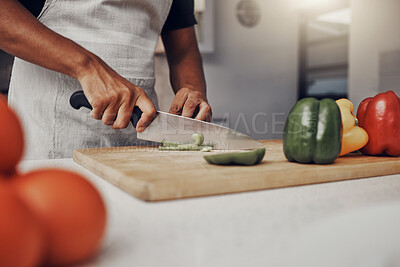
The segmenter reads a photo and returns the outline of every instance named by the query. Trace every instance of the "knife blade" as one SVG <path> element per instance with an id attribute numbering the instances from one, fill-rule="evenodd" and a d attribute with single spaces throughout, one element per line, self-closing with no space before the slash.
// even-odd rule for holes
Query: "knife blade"
<path id="1" fill-rule="evenodd" d="M 263 144 L 246 135 L 223 126 L 212 123 L 202 121 L 176 115 L 160 111 L 158 111 L 156 116 L 152 123 L 141 133 L 137 133 L 137 138 L 157 142 L 164 140 L 186 143 L 193 143 L 192 134 L 195 133 L 201 133 L 204 137 L 204 145 L 213 145 L 213 149 L 227 150 L 253 149 L 263 146 Z"/>
<path id="2" fill-rule="evenodd" d="M 192 143 L 192 133 L 201 133 L 204 137 L 204 145 L 213 145 L 213 149 L 224 150 L 230 150 L 253 149 L 264 146 L 263 144 L 255 140 L 249 136 L 232 129 L 223 126 L 208 122 L 201 121 L 160 111 L 157 111 L 156 116 L 150 125 L 141 133 L 137 132 L 137 138 L 140 139 L 156 142 L 160 142 L 163 140 L 186 143 Z M 91 109 L 93 109 L 82 91 L 78 91 L 70 96 L 70 103 L 73 108 L 77 109 L 84 107 Z M 142 112 L 138 107 L 135 107 L 130 120 L 135 128 L 141 116 Z"/>

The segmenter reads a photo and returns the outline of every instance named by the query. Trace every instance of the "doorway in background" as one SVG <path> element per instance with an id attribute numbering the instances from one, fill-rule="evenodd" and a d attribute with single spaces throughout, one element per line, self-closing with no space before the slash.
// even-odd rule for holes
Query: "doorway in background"
<path id="1" fill-rule="evenodd" d="M 331 98 L 336 99 L 348 97 L 348 61 L 349 39 L 349 28 L 351 21 L 351 14 L 349 6 L 345 1 L 339 5 L 333 6 L 323 10 L 309 10 L 300 14 L 299 53 L 299 99 L 307 97 L 314 97 L 318 99 L 327 98 Z"/>

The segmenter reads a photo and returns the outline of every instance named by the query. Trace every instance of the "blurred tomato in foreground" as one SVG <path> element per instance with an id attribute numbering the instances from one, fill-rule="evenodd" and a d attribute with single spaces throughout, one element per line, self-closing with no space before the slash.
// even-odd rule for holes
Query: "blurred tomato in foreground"
<path id="1" fill-rule="evenodd" d="M 15 167 L 21 159 L 23 154 L 24 146 L 24 140 L 23 131 L 19 120 L 17 116 L 14 111 L 9 108 L 7 104 L 7 100 L 2 96 L 0 96 L 0 172 L 5 174 L 9 174 L 13 172 Z"/>
<path id="2" fill-rule="evenodd" d="M 23 203 L 17 197 L 5 181 L 0 179 L 0 266 L 9 267 L 31 267 L 38 266 L 43 258 L 45 249 L 45 234 L 39 222 Z"/>
<path id="3" fill-rule="evenodd" d="M 86 180 L 82 176 L 68 171 L 53 169 L 41 169 L 15 178 L 12 183 L 16 191 L 20 197 L 28 206 L 33 213 L 37 216 L 47 232 L 48 242 L 48 251 L 46 262 L 49 265 L 64 265 L 79 262 L 93 255 L 99 247 L 101 243 L 105 228 L 106 220 L 106 213 L 105 206 L 97 190 Z"/>

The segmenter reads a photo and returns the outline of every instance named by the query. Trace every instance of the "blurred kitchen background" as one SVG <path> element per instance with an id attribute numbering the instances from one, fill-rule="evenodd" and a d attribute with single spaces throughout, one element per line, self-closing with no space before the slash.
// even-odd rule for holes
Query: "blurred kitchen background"
<path id="1" fill-rule="evenodd" d="M 258 139 L 281 138 L 284 122 L 290 109 L 298 99 L 310 96 L 320 98 L 327 97 L 336 98 L 348 97 L 356 107 L 365 97 L 374 95 L 380 92 L 392 89 L 399 93 L 400 83 L 400 0 L 203 0 L 196 0 L 197 34 L 202 55 L 208 88 L 208 97 L 213 109 L 214 121 L 246 133 Z M 160 110 L 168 111 L 174 96 L 169 84 L 167 63 L 161 43 L 156 50 L 156 89 L 158 93 Z M 0 89 L 2 94 L 7 94 L 13 58 L 0 50 Z"/>

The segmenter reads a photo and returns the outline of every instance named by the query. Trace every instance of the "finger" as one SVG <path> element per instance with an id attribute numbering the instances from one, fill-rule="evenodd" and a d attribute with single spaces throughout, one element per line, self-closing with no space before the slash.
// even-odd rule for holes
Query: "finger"
<path id="1" fill-rule="evenodd" d="M 212 117 L 212 113 L 211 108 L 207 102 L 201 102 L 199 106 L 200 108 L 198 113 L 195 119 L 199 120 L 206 121 L 210 122 Z"/>
<path id="2" fill-rule="evenodd" d="M 132 104 L 128 102 L 125 102 L 119 107 L 117 117 L 115 121 L 112 125 L 112 128 L 115 129 L 122 129 L 126 128 L 129 124 L 133 109 L 133 105 Z"/>
<path id="3" fill-rule="evenodd" d="M 182 112 L 182 116 L 192 118 L 197 106 L 199 105 L 200 100 L 196 98 L 193 98 L 189 97 L 184 104 Z"/>
<path id="4" fill-rule="evenodd" d="M 120 105 L 116 104 L 110 104 L 105 110 L 102 116 L 102 121 L 105 125 L 109 125 L 109 126 L 114 124 L 114 122 L 116 119 Z"/>
<path id="5" fill-rule="evenodd" d="M 91 110 L 90 116 L 95 119 L 99 120 L 101 119 L 104 112 L 107 106 L 101 102 L 100 101 L 98 102 L 90 103 L 92 107 L 92 112 Z"/>
<path id="6" fill-rule="evenodd" d="M 136 128 L 137 132 L 143 132 L 146 128 L 153 120 L 155 117 L 156 113 L 156 109 L 153 102 L 149 99 L 145 93 L 143 93 L 137 98 L 136 103 L 135 105 L 139 107 L 143 113 L 142 114 L 140 119 L 137 124 Z"/>
<path id="7" fill-rule="evenodd" d="M 188 95 L 187 93 L 178 93 L 175 97 L 172 103 L 170 108 L 169 113 L 177 115 L 180 115 L 185 102 L 186 102 Z"/>
<path id="8" fill-rule="evenodd" d="M 106 109 L 107 105 L 103 100 L 102 95 L 95 89 L 93 88 L 97 88 L 96 84 L 90 83 L 89 84 L 86 80 L 82 80 L 81 83 L 82 88 L 86 97 L 92 108 L 90 115 L 93 119 L 99 120 L 101 119 L 105 109 Z"/>

